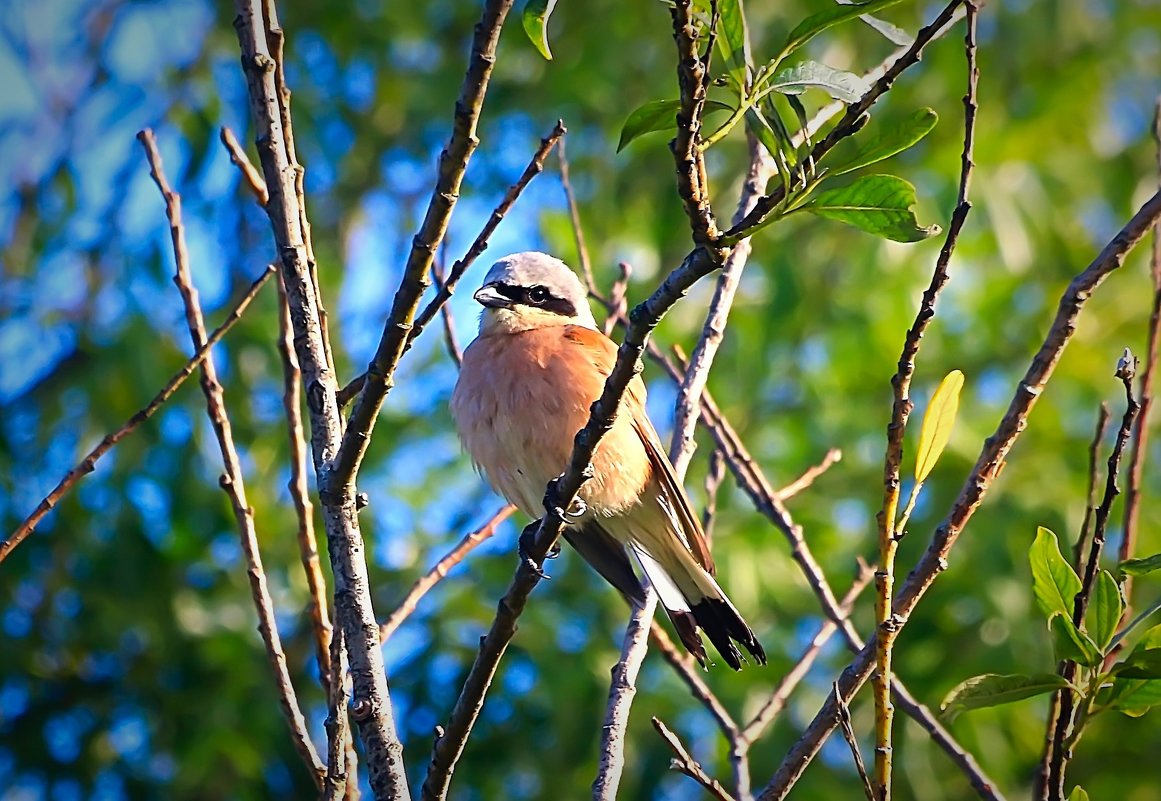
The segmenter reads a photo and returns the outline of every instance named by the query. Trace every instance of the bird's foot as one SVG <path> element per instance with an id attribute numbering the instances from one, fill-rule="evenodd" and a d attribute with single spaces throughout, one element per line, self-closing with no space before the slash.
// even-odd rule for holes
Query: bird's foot
<path id="1" fill-rule="evenodd" d="M 532 556 L 532 550 L 534 546 L 537 532 L 540 526 L 541 520 L 536 520 L 524 527 L 518 539 L 518 553 L 521 560 L 532 572 L 542 579 L 547 579 L 551 578 L 541 567 Z M 560 545 L 555 543 L 546 558 L 556 558 L 560 552 Z"/>
<path id="2" fill-rule="evenodd" d="M 577 525 L 588 510 L 587 504 L 578 496 L 574 497 L 567 508 L 563 507 L 560 496 L 560 476 L 549 483 L 545 493 L 544 502 L 545 507 L 553 512 L 565 525 Z"/>

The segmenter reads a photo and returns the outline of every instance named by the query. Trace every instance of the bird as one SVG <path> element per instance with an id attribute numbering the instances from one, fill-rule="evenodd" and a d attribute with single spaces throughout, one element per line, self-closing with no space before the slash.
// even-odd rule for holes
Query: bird
<path id="1" fill-rule="evenodd" d="M 482 307 L 478 335 L 464 351 L 459 376 L 451 396 L 450 411 L 464 450 L 492 488 L 533 519 L 543 515 L 546 486 L 566 469 L 576 433 L 588 422 L 591 404 L 599 397 L 618 354 L 616 344 L 599 330 L 589 306 L 587 289 L 565 262 L 542 252 L 521 252 L 499 259 L 489 270 L 474 298 Z M 590 565 L 634 604 L 645 601 L 645 585 L 632 568 L 630 553 L 655 590 L 684 646 L 705 669 L 708 662 L 700 628 L 732 669 L 742 669 L 741 644 L 757 664 L 767 663 L 763 646 L 715 579 L 715 567 L 701 525 L 647 415 L 645 385 L 639 375 L 632 379 L 612 426 L 594 451 L 591 477 L 581 485 L 578 508 L 569 510 L 563 536 Z"/>

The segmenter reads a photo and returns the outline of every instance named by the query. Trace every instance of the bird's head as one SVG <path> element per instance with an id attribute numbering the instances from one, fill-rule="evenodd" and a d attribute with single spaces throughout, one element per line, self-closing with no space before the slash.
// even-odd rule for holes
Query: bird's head
<path id="1" fill-rule="evenodd" d="M 586 289 L 573 271 L 561 260 L 540 252 L 523 252 L 504 257 L 495 263 L 486 275 L 483 286 L 473 296 L 484 308 L 481 315 L 480 334 L 516 333 L 539 328 L 572 324 L 597 329 L 588 302 Z"/>

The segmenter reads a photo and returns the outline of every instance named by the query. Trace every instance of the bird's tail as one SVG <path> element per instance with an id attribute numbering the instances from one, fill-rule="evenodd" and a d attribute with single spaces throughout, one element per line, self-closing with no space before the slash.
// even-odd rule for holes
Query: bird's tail
<path id="1" fill-rule="evenodd" d="M 766 654 L 753 632 L 710 573 L 698 564 L 689 550 L 681 547 L 650 548 L 651 543 L 633 538 L 630 546 L 672 621 L 682 642 L 704 668 L 707 663 L 707 656 L 698 629 L 703 630 L 729 666 L 740 671 L 743 657 L 734 642 L 740 643 L 758 664 L 766 665 Z"/>

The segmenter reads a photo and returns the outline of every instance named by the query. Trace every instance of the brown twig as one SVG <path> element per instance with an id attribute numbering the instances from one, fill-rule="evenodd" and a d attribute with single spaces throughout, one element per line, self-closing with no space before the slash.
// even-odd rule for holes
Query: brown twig
<path id="1" fill-rule="evenodd" d="M 348 655 L 354 700 L 353 715 L 362 739 L 373 793 L 381 801 L 409 798 L 401 744 L 395 728 L 366 567 L 365 547 L 358 522 L 355 493 L 342 482 L 341 492 L 333 492 L 328 477 L 341 442 L 343 425 L 336 397 L 336 383 L 320 309 L 303 207 L 285 121 L 289 119 L 288 94 L 280 89 L 280 69 L 269 41 L 282 39 L 270 3 L 259 0 L 236 0 L 238 15 L 235 23 L 256 131 L 256 145 L 270 198 L 266 208 L 272 227 L 294 331 L 294 346 L 303 376 L 310 422 L 312 451 L 335 586 L 335 621 L 342 630 Z"/>
<path id="2" fill-rule="evenodd" d="M 675 161 L 677 176 L 677 188 L 690 224 L 695 245 L 712 245 L 719 234 L 710 201 L 703 152 L 699 147 L 702 119 L 709 80 L 708 63 L 712 53 L 712 42 L 704 57 L 698 53 L 698 36 L 692 16 L 692 0 L 676 0 L 670 8 L 674 38 L 678 54 L 677 72 L 681 106 L 676 115 L 677 133 L 670 145 Z M 714 3 L 714 18 L 709 27 L 711 37 L 715 28 L 717 8 Z"/>
<path id="3" fill-rule="evenodd" d="M 643 602 L 634 605 L 624 636 L 620 658 L 611 671 L 611 683 L 600 743 L 597 775 L 592 785 L 592 798 L 596 801 L 615 801 L 624 765 L 626 748 L 624 738 L 633 698 L 636 694 L 636 680 L 648 649 L 641 644 L 647 643 L 658 599 L 656 592 L 648 588 Z"/>
<path id="4" fill-rule="evenodd" d="M 561 181 L 569 212 L 571 224 L 576 244 L 578 258 L 587 289 L 591 292 L 597 291 L 591 262 L 579 214 L 579 209 L 570 180 L 569 163 L 566 153 L 566 141 L 562 137 L 557 150 L 557 155 L 560 172 Z"/>
<path id="5" fill-rule="evenodd" d="M 220 130 L 220 140 L 226 149 L 233 164 L 239 169 L 244 180 L 260 206 L 265 207 L 269 201 L 269 193 L 265 182 L 257 168 L 252 163 L 230 128 L 223 126 Z"/>
<path id="6" fill-rule="evenodd" d="M 813 485 L 814 481 L 842 459 L 842 451 L 836 448 L 832 448 L 827 451 L 820 463 L 806 469 L 797 479 L 777 490 L 776 495 L 781 501 L 785 501 Z"/>
<path id="7" fill-rule="evenodd" d="M 344 797 L 348 785 L 346 747 L 349 735 L 347 712 L 346 671 L 346 654 L 341 627 L 335 631 L 330 643 L 329 661 L 334 667 L 328 678 L 328 714 L 324 725 L 328 739 L 328 760 L 322 800 L 327 801 L 338 801 Z"/>
<path id="8" fill-rule="evenodd" d="M 1127 254 L 1161 218 L 1161 191 L 1149 198 L 1088 266 L 1073 279 L 1061 298 L 1056 315 L 1041 346 L 1018 385 L 1008 408 L 993 435 L 985 441 L 975 466 L 967 478 L 952 508 L 934 532 L 931 542 L 895 598 L 893 611 L 900 628 L 904 627 L 916 605 L 940 574 L 947 569 L 947 556 L 967 523 L 982 501 L 1026 423 L 1074 332 L 1076 321 L 1095 289 L 1114 271 L 1122 265 Z M 830 696 L 760 795 L 760 801 L 784 798 L 837 723 L 835 696 Z M 874 667 L 875 644 L 872 639 L 858 654 L 843 672 L 839 682 L 840 695 L 847 703 L 868 678 Z"/>
<path id="9" fill-rule="evenodd" d="M 1128 471 L 1124 515 L 1123 534 L 1118 554 L 1119 562 L 1131 558 L 1135 547 L 1138 524 L 1140 491 L 1143 475 L 1145 455 L 1148 451 L 1148 426 L 1153 397 L 1154 376 L 1161 348 L 1161 227 L 1154 227 L 1150 268 L 1153 288 L 1152 306 L 1149 320 L 1145 360 L 1140 389 L 1140 413 L 1135 427 Z M 1153 128 L 1158 172 L 1161 177 L 1161 97 L 1159 97 L 1154 110 Z M 1122 586 L 1125 602 L 1122 624 L 1131 618 L 1132 576 L 1126 576 Z"/>
<path id="10" fill-rule="evenodd" d="M 393 383 L 395 370 L 411 337 L 420 301 L 430 284 L 429 274 L 435 252 L 444 236 L 459 195 L 466 168 L 478 144 L 477 126 L 496 57 L 496 49 L 501 29 L 514 0 L 487 0 L 480 20 L 475 28 L 467 70 L 455 108 L 453 133 L 440 157 L 438 176 L 424 219 L 414 239 L 382 336 L 367 370 L 364 384 L 351 410 L 341 445 L 324 485 L 325 490 L 338 494 L 354 494 L 354 482 L 380 408 Z M 449 284 L 457 278 L 454 266 Z"/>
<path id="11" fill-rule="evenodd" d="M 692 694 L 710 713 L 724 733 L 736 731 L 738 727 L 730 713 L 705 682 L 701 669 L 689 654 L 673 643 L 666 630 L 659 622 L 653 621 L 650 628 L 651 640 L 664 659 L 673 667 Z"/>
<path id="12" fill-rule="evenodd" d="M 122 426 L 104 437 L 76 466 L 72 468 L 10 535 L 0 545 L 0 562 L 4 561 L 16 547 L 35 531 L 40 522 L 82 478 L 94 471 L 97 461 L 141 424 L 151 418 L 198 368 L 209 355 L 212 349 L 238 321 L 265 284 L 276 272 L 275 265 L 269 265 L 250 286 L 223 321 L 208 337 L 205 345 L 197 350 L 154 397 L 147 405 L 130 416 Z"/>
<path id="13" fill-rule="evenodd" d="M 867 772 L 854 731 L 848 705 L 840 701 L 838 705 L 838 714 L 841 731 L 850 749 L 857 772 L 862 782 L 865 795 L 868 801 L 875 801 L 876 795 L 875 788 Z M 832 687 L 832 691 L 838 698 L 837 687 Z"/>
<path id="14" fill-rule="evenodd" d="M 247 503 L 243 474 L 214 361 L 210 355 L 201 364 L 201 385 L 207 401 L 207 411 L 217 438 L 225 469 L 220 484 L 232 503 L 259 623 L 258 627 L 275 679 L 281 706 L 288 723 L 296 749 L 306 764 L 317 787 L 321 790 L 325 769 L 307 732 L 305 719 L 298 703 L 282 646 L 259 549 L 252 508 Z M 176 268 L 174 279 L 182 297 L 192 343 L 195 349 L 203 347 L 208 339 L 198 295 L 191 278 L 182 217 L 180 196 L 169 187 L 152 131 L 146 128 L 137 135 L 145 150 L 152 177 L 162 194 L 169 223 Z"/>
<path id="15" fill-rule="evenodd" d="M 657 717 L 652 717 L 652 723 L 654 728 L 671 749 L 675 755 L 671 762 L 671 768 L 677 770 L 698 782 L 711 795 L 719 801 L 736 801 L 722 785 L 706 773 L 702 767 L 689 753 L 674 733 Z"/>
<path id="16" fill-rule="evenodd" d="M 320 681 L 325 689 L 330 686 L 332 625 L 327 605 L 327 588 L 320 561 L 314 527 L 313 508 L 309 496 L 306 440 L 301 411 L 301 373 L 293 345 L 293 336 L 284 289 L 279 285 L 279 313 L 280 333 L 278 347 L 282 360 L 284 380 L 283 405 L 286 417 L 291 473 L 287 486 L 294 505 L 298 522 L 297 540 L 310 600 L 308 606 L 314 634 Z"/>
<path id="17" fill-rule="evenodd" d="M 1097 423 L 1088 451 L 1088 484 L 1086 496 L 1087 502 L 1081 528 L 1074 546 L 1074 566 L 1079 572 L 1083 567 L 1083 556 L 1087 548 L 1088 540 L 1091 533 L 1092 516 L 1097 506 L 1098 468 L 1100 445 L 1103 439 L 1110 416 L 1109 406 L 1103 400 L 1099 406 Z"/>
<path id="18" fill-rule="evenodd" d="M 1126 407 L 1107 466 L 1105 486 L 1101 502 L 1094 513 L 1092 536 L 1081 579 L 1081 588 L 1075 596 L 1072 617 L 1073 625 L 1080 629 L 1094 588 L 1105 541 L 1105 536 L 1112 505 L 1120 491 L 1117 481 L 1122 457 L 1128 443 L 1140 406 L 1134 397 L 1132 383 L 1136 373 L 1137 361 L 1127 347 L 1118 363 L 1115 375 L 1122 382 L 1126 397 Z M 1077 725 L 1074 716 L 1077 698 L 1073 692 L 1066 688 L 1058 691 L 1059 709 L 1049 749 L 1048 798 L 1054 801 L 1064 801 L 1066 767 L 1071 757 L 1069 741 L 1073 738 L 1070 732 Z M 1069 661 L 1064 664 L 1063 676 L 1070 682 L 1074 681 L 1078 671 L 1077 663 Z"/>
<path id="19" fill-rule="evenodd" d="M 906 334 L 896 372 L 892 378 L 893 406 L 887 430 L 887 443 L 884 461 L 882 506 L 877 516 L 880 566 L 876 575 L 877 669 L 873 679 L 875 706 L 875 788 L 879 801 L 889 801 L 892 795 L 892 733 L 894 709 L 891 703 L 891 686 L 896 627 L 891 611 L 895 579 L 895 557 L 898 545 L 905 533 L 897 516 L 900 497 L 900 479 L 904 434 L 913 405 L 909 391 L 922 338 L 935 313 L 938 295 L 949 279 L 949 265 L 961 231 L 971 208 L 968 197 L 974 165 L 973 157 L 979 71 L 977 61 L 976 35 L 977 9 L 976 0 L 966 0 L 965 48 L 967 71 L 967 90 L 964 96 L 964 135 L 957 202 L 928 287 L 924 293 L 913 324 Z"/>
<path id="20" fill-rule="evenodd" d="M 440 308 L 440 313 L 444 335 L 445 345 L 449 355 L 458 367 L 462 364 L 463 352 L 456 333 L 454 319 L 450 304 L 444 303 Z M 438 290 L 442 290 L 446 283 L 446 275 L 441 260 L 437 260 L 432 267 L 432 274 Z M 445 248 L 441 248 L 441 257 Z"/>
<path id="21" fill-rule="evenodd" d="M 594 290 L 590 288 L 590 296 L 600 300 L 605 306 L 607 313 L 604 329 L 605 336 L 610 336 L 619 323 L 627 323 L 628 312 L 627 297 L 628 284 L 632 273 L 632 269 L 629 263 L 623 261 L 618 263 L 619 273 L 618 278 L 613 282 L 608 299 L 603 298 Z"/>
<path id="22" fill-rule="evenodd" d="M 558 120 L 553 130 L 543 139 L 521 176 L 507 191 L 465 254 L 453 264 L 446 282 L 441 280 L 435 297 L 419 312 L 407 333 L 406 341 L 403 346 L 403 352 L 407 351 L 430 321 L 446 306 L 463 275 L 487 247 L 491 236 L 533 178 L 543 171 L 545 161 L 553 148 L 566 132 L 563 122 Z M 368 374 L 364 373 L 353 380 L 339 392 L 339 403 L 344 406 L 362 390 Z"/>
<path id="23" fill-rule="evenodd" d="M 707 546 L 712 547 L 717 508 L 717 496 L 726 475 L 726 465 L 724 457 L 720 449 L 715 448 L 711 453 L 704 484 L 704 489 L 706 501 L 702 517 L 702 524 Z"/>
<path id="24" fill-rule="evenodd" d="M 494 535 L 497 527 L 515 511 L 515 507 L 509 504 L 500 508 L 480 527 L 466 535 L 422 577 L 416 581 L 405 597 L 387 619 L 379 628 L 379 635 L 381 642 L 385 643 L 406 618 L 415 611 L 419 601 L 476 547 Z"/>

